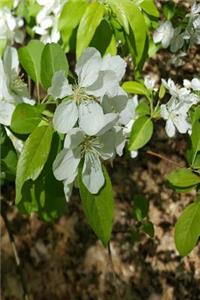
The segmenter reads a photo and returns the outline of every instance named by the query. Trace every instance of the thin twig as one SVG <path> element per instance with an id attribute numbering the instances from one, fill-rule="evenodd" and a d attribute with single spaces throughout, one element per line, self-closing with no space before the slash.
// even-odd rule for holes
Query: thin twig
<path id="1" fill-rule="evenodd" d="M 1 215 L 3 219 L 6 229 L 8 233 L 9 238 L 13 251 L 16 264 L 18 274 L 19 274 L 23 291 L 23 296 L 24 300 L 30 300 L 28 293 L 28 288 L 27 290 L 26 282 L 24 277 L 21 263 L 20 258 L 18 254 L 17 248 L 15 242 L 14 236 L 8 219 L 5 210 L 5 205 L 4 202 L 1 206 Z"/>
<path id="2" fill-rule="evenodd" d="M 172 164 L 177 166 L 177 167 L 181 168 L 184 167 L 180 164 L 162 155 L 158 153 L 154 152 L 150 150 L 149 149 L 146 153 L 152 156 L 154 156 L 166 161 Z"/>

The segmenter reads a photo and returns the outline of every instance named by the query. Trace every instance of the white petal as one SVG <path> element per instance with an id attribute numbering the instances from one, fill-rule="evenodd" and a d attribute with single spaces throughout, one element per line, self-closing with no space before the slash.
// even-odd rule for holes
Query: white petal
<path id="1" fill-rule="evenodd" d="M 85 157 L 84 162 L 82 173 L 82 180 L 84 184 L 91 193 L 94 194 L 98 193 L 100 189 L 104 184 L 105 181 L 102 169 L 101 163 L 98 156 L 92 153 L 86 153 Z"/>
<path id="2" fill-rule="evenodd" d="M 10 101 L 11 97 L 12 98 L 8 90 L 7 83 L 7 79 L 6 75 L 4 71 L 4 68 L 3 63 L 1 57 L 0 60 L 0 100 Z"/>
<path id="3" fill-rule="evenodd" d="M 96 134 L 101 129 L 104 124 L 104 115 L 102 107 L 97 102 L 91 100 L 82 102 L 81 103 L 79 106 L 79 125 L 80 127 L 86 134 L 91 136 Z"/>
<path id="4" fill-rule="evenodd" d="M 11 47 L 7 47 L 4 54 L 4 69 L 7 76 L 11 76 L 13 71 L 15 71 L 17 74 L 18 72 L 19 63 L 17 51 L 15 48 Z"/>
<path id="5" fill-rule="evenodd" d="M 165 128 L 166 132 L 169 137 L 171 137 L 175 136 L 176 130 L 174 125 L 172 121 L 173 120 L 167 120 Z"/>
<path id="6" fill-rule="evenodd" d="M 112 71 L 101 71 L 96 81 L 90 86 L 88 86 L 86 90 L 88 94 L 93 95 L 97 97 L 103 97 L 106 93 L 110 96 L 115 96 L 115 89 L 117 89 L 119 84 L 116 76 L 114 72 Z"/>
<path id="7" fill-rule="evenodd" d="M 127 103 L 126 107 L 121 111 L 120 116 L 119 122 L 124 125 L 128 124 L 131 120 L 135 120 L 136 116 L 136 109 L 138 105 L 138 100 L 137 96 L 134 96 L 134 97 L 128 100 Z"/>
<path id="8" fill-rule="evenodd" d="M 78 76 L 79 80 L 79 85 L 83 87 L 86 87 L 91 85 L 95 82 L 98 77 L 99 72 L 102 64 L 102 59 L 100 53 L 94 48 L 87 48 L 83 53 L 79 59 L 77 63 L 76 68 L 75 70 Z"/>
<path id="9" fill-rule="evenodd" d="M 109 113 L 104 115 L 104 123 L 102 127 L 99 131 L 99 132 L 96 133 L 97 136 L 100 136 L 111 129 L 115 125 L 119 118 L 118 114 L 113 113 Z"/>
<path id="10" fill-rule="evenodd" d="M 85 136 L 83 132 L 80 128 L 72 128 L 68 133 L 65 138 L 64 144 L 64 148 L 69 149 L 74 149 L 78 147 L 83 141 Z"/>
<path id="11" fill-rule="evenodd" d="M 50 88 L 48 90 L 48 94 L 52 96 L 53 96 L 54 99 L 61 99 L 67 96 L 73 95 L 72 94 L 72 90 L 71 86 L 68 82 L 67 77 L 66 79 L 65 72 L 62 70 L 55 73 L 52 79 L 52 83 Z"/>
<path id="12" fill-rule="evenodd" d="M 65 180 L 66 183 L 72 183 L 74 180 L 77 174 L 77 170 L 80 160 L 81 156 L 81 152 L 79 148 L 75 150 L 69 150 L 63 149 L 57 156 L 53 164 L 53 171 L 54 175 L 57 180 Z"/>
<path id="13" fill-rule="evenodd" d="M 136 158 L 138 155 L 138 151 L 131 151 L 130 154 L 131 158 Z"/>
<path id="14" fill-rule="evenodd" d="M 11 124 L 12 115 L 15 109 L 15 105 L 9 103 L 3 102 L 0 101 L 0 124 L 2 124 L 8 126 Z"/>
<path id="15" fill-rule="evenodd" d="M 126 142 L 125 134 L 124 133 L 122 128 L 120 127 L 116 127 L 115 130 L 115 141 L 116 153 L 120 156 L 122 156 L 124 147 Z"/>
<path id="16" fill-rule="evenodd" d="M 100 69 L 103 71 L 109 70 L 114 72 L 119 82 L 121 80 L 125 73 L 126 69 L 126 65 L 127 65 L 125 61 L 119 56 L 112 56 L 109 54 L 103 58 L 102 68 Z"/>
<path id="17" fill-rule="evenodd" d="M 69 100 L 69 101 L 62 103 L 57 107 L 55 113 L 54 112 L 53 123 L 54 127 L 58 132 L 62 133 L 66 133 L 70 131 L 74 126 L 78 118 L 78 110 L 75 101 L 73 101 Z"/>
<path id="18" fill-rule="evenodd" d="M 73 187 L 73 183 L 68 183 L 65 181 L 63 181 L 64 187 L 64 192 L 66 201 L 69 202 L 72 192 Z"/>
<path id="19" fill-rule="evenodd" d="M 187 121 L 185 116 L 177 116 L 179 117 L 175 117 L 173 120 L 174 123 L 176 127 L 179 132 L 184 134 L 185 133 L 191 128 L 191 126 L 189 122 Z"/>
<path id="20" fill-rule="evenodd" d="M 115 154 L 115 135 L 113 131 L 108 131 L 110 132 L 107 132 L 101 136 L 99 137 L 99 141 L 102 146 L 103 147 L 98 148 L 97 150 L 99 153 L 101 157 L 101 158 L 105 160 L 114 158 Z"/>
<path id="21" fill-rule="evenodd" d="M 169 116 L 169 111 L 168 113 L 167 106 L 164 104 L 163 103 L 160 107 L 160 114 L 163 119 L 167 120 Z"/>
<path id="22" fill-rule="evenodd" d="M 193 80 L 192 78 L 191 84 L 193 89 L 197 91 L 200 91 L 200 79 L 196 78 L 194 78 Z"/>

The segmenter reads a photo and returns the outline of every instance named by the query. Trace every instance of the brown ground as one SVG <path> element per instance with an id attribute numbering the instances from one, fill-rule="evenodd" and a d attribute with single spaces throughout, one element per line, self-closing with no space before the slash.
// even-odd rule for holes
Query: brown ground
<path id="1" fill-rule="evenodd" d="M 70 202 L 69 212 L 53 225 L 47 224 L 41 221 L 34 215 L 30 218 L 22 217 L 13 209 L 9 209 L 8 218 L 12 222 L 17 247 L 23 266 L 23 271 L 29 293 L 30 299 L 45 300 L 116 300 L 120 299 L 129 300 L 200 300 L 200 249 L 198 245 L 187 258 L 181 258 L 176 251 L 173 238 L 173 229 L 176 220 L 182 210 L 194 197 L 194 193 L 178 195 L 166 186 L 164 177 L 167 173 L 174 169 L 173 165 L 165 161 L 148 155 L 144 149 L 136 160 L 132 160 L 127 157 L 118 160 L 113 169 L 109 169 L 112 179 L 116 204 L 116 215 L 111 246 L 115 275 L 113 274 L 107 251 L 97 240 L 85 221 L 80 205 L 80 200 L 76 191 Z M 2 241 L 1 245 L 2 257 L 2 300 L 23 300 L 20 277 L 17 273 L 13 253 L 3 221 L 1 219 L 2 233 Z M 130 236 L 126 231 L 134 228 L 134 222 L 131 215 L 133 205 L 132 201 L 136 193 L 140 193 L 146 196 L 150 201 L 149 219 L 155 224 L 155 236 L 153 240 L 144 235 L 140 242 L 135 243 L 131 242 Z M 149 146 L 151 150 L 158 152 L 183 165 L 184 151 L 186 144 L 182 138 L 171 140 L 166 139 L 163 129 L 160 125 Z"/>

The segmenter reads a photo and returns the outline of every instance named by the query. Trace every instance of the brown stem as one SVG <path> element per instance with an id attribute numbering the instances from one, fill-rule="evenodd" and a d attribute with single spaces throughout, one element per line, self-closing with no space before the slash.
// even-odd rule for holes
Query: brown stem
<path id="1" fill-rule="evenodd" d="M 180 168 L 184 167 L 180 164 L 162 155 L 158 153 L 154 152 L 150 150 L 148 150 L 147 153 L 148 154 L 152 156 L 157 157 L 170 163 L 175 165 Z"/>

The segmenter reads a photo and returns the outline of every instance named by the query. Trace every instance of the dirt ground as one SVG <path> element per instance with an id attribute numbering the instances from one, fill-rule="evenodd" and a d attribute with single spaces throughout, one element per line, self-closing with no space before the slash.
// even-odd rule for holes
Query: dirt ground
<path id="1" fill-rule="evenodd" d="M 196 247 L 188 257 L 181 258 L 174 247 L 173 230 L 175 222 L 183 208 L 195 197 L 195 193 L 179 194 L 172 191 L 166 184 L 165 177 L 175 166 L 167 161 L 151 156 L 143 149 L 134 161 L 125 155 L 124 159 L 118 159 L 114 167 L 109 169 L 113 184 L 116 204 L 115 220 L 111 245 L 113 268 L 108 256 L 108 252 L 96 238 L 86 222 L 81 208 L 79 196 L 76 190 L 71 200 L 68 213 L 54 224 L 47 224 L 41 221 L 34 215 L 29 218 L 19 215 L 15 209 L 8 209 L 8 218 L 12 223 L 17 249 L 22 262 L 23 275 L 25 279 L 30 299 L 45 300 L 108 300 L 116 299 L 133 300 L 200 300 L 200 246 Z M 21 281 L 17 272 L 13 252 L 3 220 L 1 219 L 2 236 L 1 245 L 2 275 L 2 300 L 23 300 Z M 132 242 L 128 233 L 135 225 L 131 214 L 134 196 L 139 193 L 147 197 L 150 202 L 149 218 L 155 224 L 155 239 L 150 239 L 145 234 L 139 242 Z M 184 165 L 184 150 L 187 144 L 182 137 L 168 140 L 165 135 L 163 127 L 158 124 L 158 128 L 148 148 L 163 155 L 180 164 Z"/>

